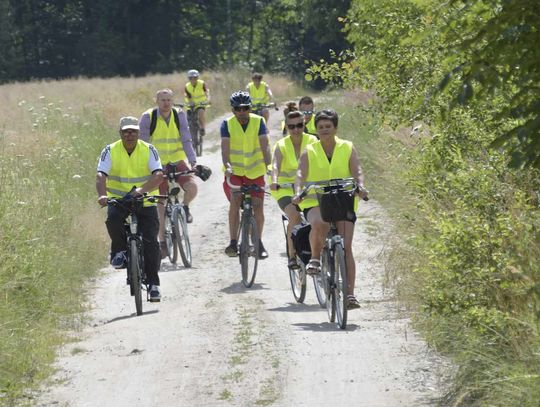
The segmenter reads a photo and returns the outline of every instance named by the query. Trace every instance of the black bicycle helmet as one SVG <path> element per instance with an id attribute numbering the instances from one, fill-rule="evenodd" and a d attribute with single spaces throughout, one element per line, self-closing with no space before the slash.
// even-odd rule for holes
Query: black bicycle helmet
<path id="1" fill-rule="evenodd" d="M 252 102 L 249 93 L 248 93 L 244 91 L 237 91 L 232 94 L 230 98 L 230 102 L 232 107 L 247 106 L 251 106 Z"/>

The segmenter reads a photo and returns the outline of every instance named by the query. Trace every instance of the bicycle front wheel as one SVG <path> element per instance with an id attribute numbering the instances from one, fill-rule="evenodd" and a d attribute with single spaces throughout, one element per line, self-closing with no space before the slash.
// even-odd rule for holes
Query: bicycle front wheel
<path id="1" fill-rule="evenodd" d="M 259 237 L 257 225 L 254 216 L 242 218 L 242 229 L 240 234 L 241 238 L 240 247 L 240 252 L 239 254 L 241 267 L 242 281 L 243 285 L 248 288 L 252 286 L 254 282 L 257 270 L 258 263 L 259 243 Z"/>
<path id="2" fill-rule="evenodd" d="M 192 265 L 192 258 L 191 249 L 186 219 L 183 209 L 177 206 L 173 209 L 172 216 L 172 220 L 174 228 L 176 235 L 176 241 L 180 254 L 183 263 L 186 268 L 190 268 Z"/>
<path id="3" fill-rule="evenodd" d="M 325 303 L 329 320 L 331 322 L 335 322 L 336 310 L 335 292 L 333 288 L 333 284 L 334 266 L 331 260 L 329 250 L 325 247 L 322 253 L 322 258 L 321 277 L 323 281 L 323 284 L 325 296 Z"/>
<path id="4" fill-rule="evenodd" d="M 334 281 L 333 288 L 336 307 L 336 313 L 338 326 L 342 329 L 345 329 L 347 324 L 347 289 L 348 285 L 346 264 L 345 259 L 345 253 L 341 243 L 336 243 L 334 247 Z"/>
<path id="5" fill-rule="evenodd" d="M 173 264 L 177 263 L 178 254 L 177 241 L 178 235 L 177 228 L 174 224 L 172 220 L 172 210 L 169 206 L 166 208 L 165 223 L 165 240 L 167 247 L 169 261 Z"/>
<path id="6" fill-rule="evenodd" d="M 303 303 L 306 293 L 306 276 L 305 265 L 301 261 L 297 260 L 300 268 L 295 268 L 289 267 L 289 274 L 291 286 L 294 298 L 299 303 Z"/>
<path id="7" fill-rule="evenodd" d="M 137 243 L 134 239 L 130 241 L 129 253 L 128 266 L 128 272 L 130 276 L 130 286 L 131 292 L 135 299 L 136 313 L 138 315 L 142 315 L 142 303 L 141 280 L 141 265 L 139 261 L 139 249 Z"/>
<path id="8" fill-rule="evenodd" d="M 196 155 L 198 156 L 202 156 L 203 144 L 203 138 L 201 134 L 200 133 L 200 128 L 197 132 L 197 134 L 196 139 L 197 137 L 196 144 Z"/>

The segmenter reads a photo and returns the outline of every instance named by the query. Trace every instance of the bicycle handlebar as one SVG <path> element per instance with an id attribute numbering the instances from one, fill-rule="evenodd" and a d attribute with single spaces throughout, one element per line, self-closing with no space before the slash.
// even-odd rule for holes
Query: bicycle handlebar
<path id="1" fill-rule="evenodd" d="M 231 183 L 230 180 L 230 175 L 226 175 L 225 179 L 227 184 L 231 190 L 238 191 L 242 192 L 243 193 L 250 191 L 259 192 L 265 192 L 266 194 L 266 189 L 261 187 L 260 186 L 255 184 L 247 185 L 241 185 L 239 186 Z"/>
<path id="2" fill-rule="evenodd" d="M 364 188 L 359 186 L 355 178 L 339 178 L 323 181 L 319 181 L 311 182 L 310 185 L 305 186 L 299 196 L 302 200 L 306 196 L 309 190 L 318 187 L 323 188 L 324 192 L 328 192 L 336 190 L 346 190 L 353 186 L 355 187 L 352 189 L 356 192 L 364 191 L 366 194 L 366 196 L 362 197 L 363 201 L 368 201 L 370 199 L 367 195 L 370 192 Z"/>

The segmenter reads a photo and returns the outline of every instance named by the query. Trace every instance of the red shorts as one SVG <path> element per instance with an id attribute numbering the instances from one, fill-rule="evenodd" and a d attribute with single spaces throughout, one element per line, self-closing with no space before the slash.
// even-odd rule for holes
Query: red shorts
<path id="1" fill-rule="evenodd" d="M 187 174 L 189 175 L 177 176 L 176 181 L 184 190 L 184 184 L 194 180 L 193 174 Z M 165 177 L 162 182 L 159 186 L 159 191 L 161 195 L 166 195 L 168 191 L 168 181 Z M 183 161 L 181 161 L 176 164 L 176 168 L 175 172 L 182 171 L 190 170 L 189 166 Z M 166 175 L 168 173 L 166 164 L 163 169 L 163 173 Z"/>
<path id="2" fill-rule="evenodd" d="M 251 185 L 255 184 L 263 188 L 265 184 L 264 176 L 261 176 L 254 179 L 251 179 L 244 176 L 231 175 L 230 180 L 231 184 L 239 186 L 244 185 Z M 225 177 L 223 184 L 223 188 L 228 200 L 230 201 L 230 193 L 231 193 L 230 189 Z M 252 191 L 251 196 L 262 199 L 264 199 L 264 191 Z"/>

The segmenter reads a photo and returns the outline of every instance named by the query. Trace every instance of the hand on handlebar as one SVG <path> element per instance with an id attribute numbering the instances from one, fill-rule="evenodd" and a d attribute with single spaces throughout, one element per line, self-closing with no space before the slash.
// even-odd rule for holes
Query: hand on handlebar
<path id="1" fill-rule="evenodd" d="M 225 174 L 230 177 L 232 174 L 233 176 L 233 168 L 231 164 L 230 163 L 226 163 L 225 166 Z"/>
<path id="2" fill-rule="evenodd" d="M 357 188 L 357 193 L 359 197 L 365 201 L 368 201 L 369 199 L 368 195 L 369 191 L 364 187 L 359 185 Z"/>
<path id="3" fill-rule="evenodd" d="M 274 182 L 269 185 L 270 190 L 277 191 L 279 188 L 279 184 Z"/>

